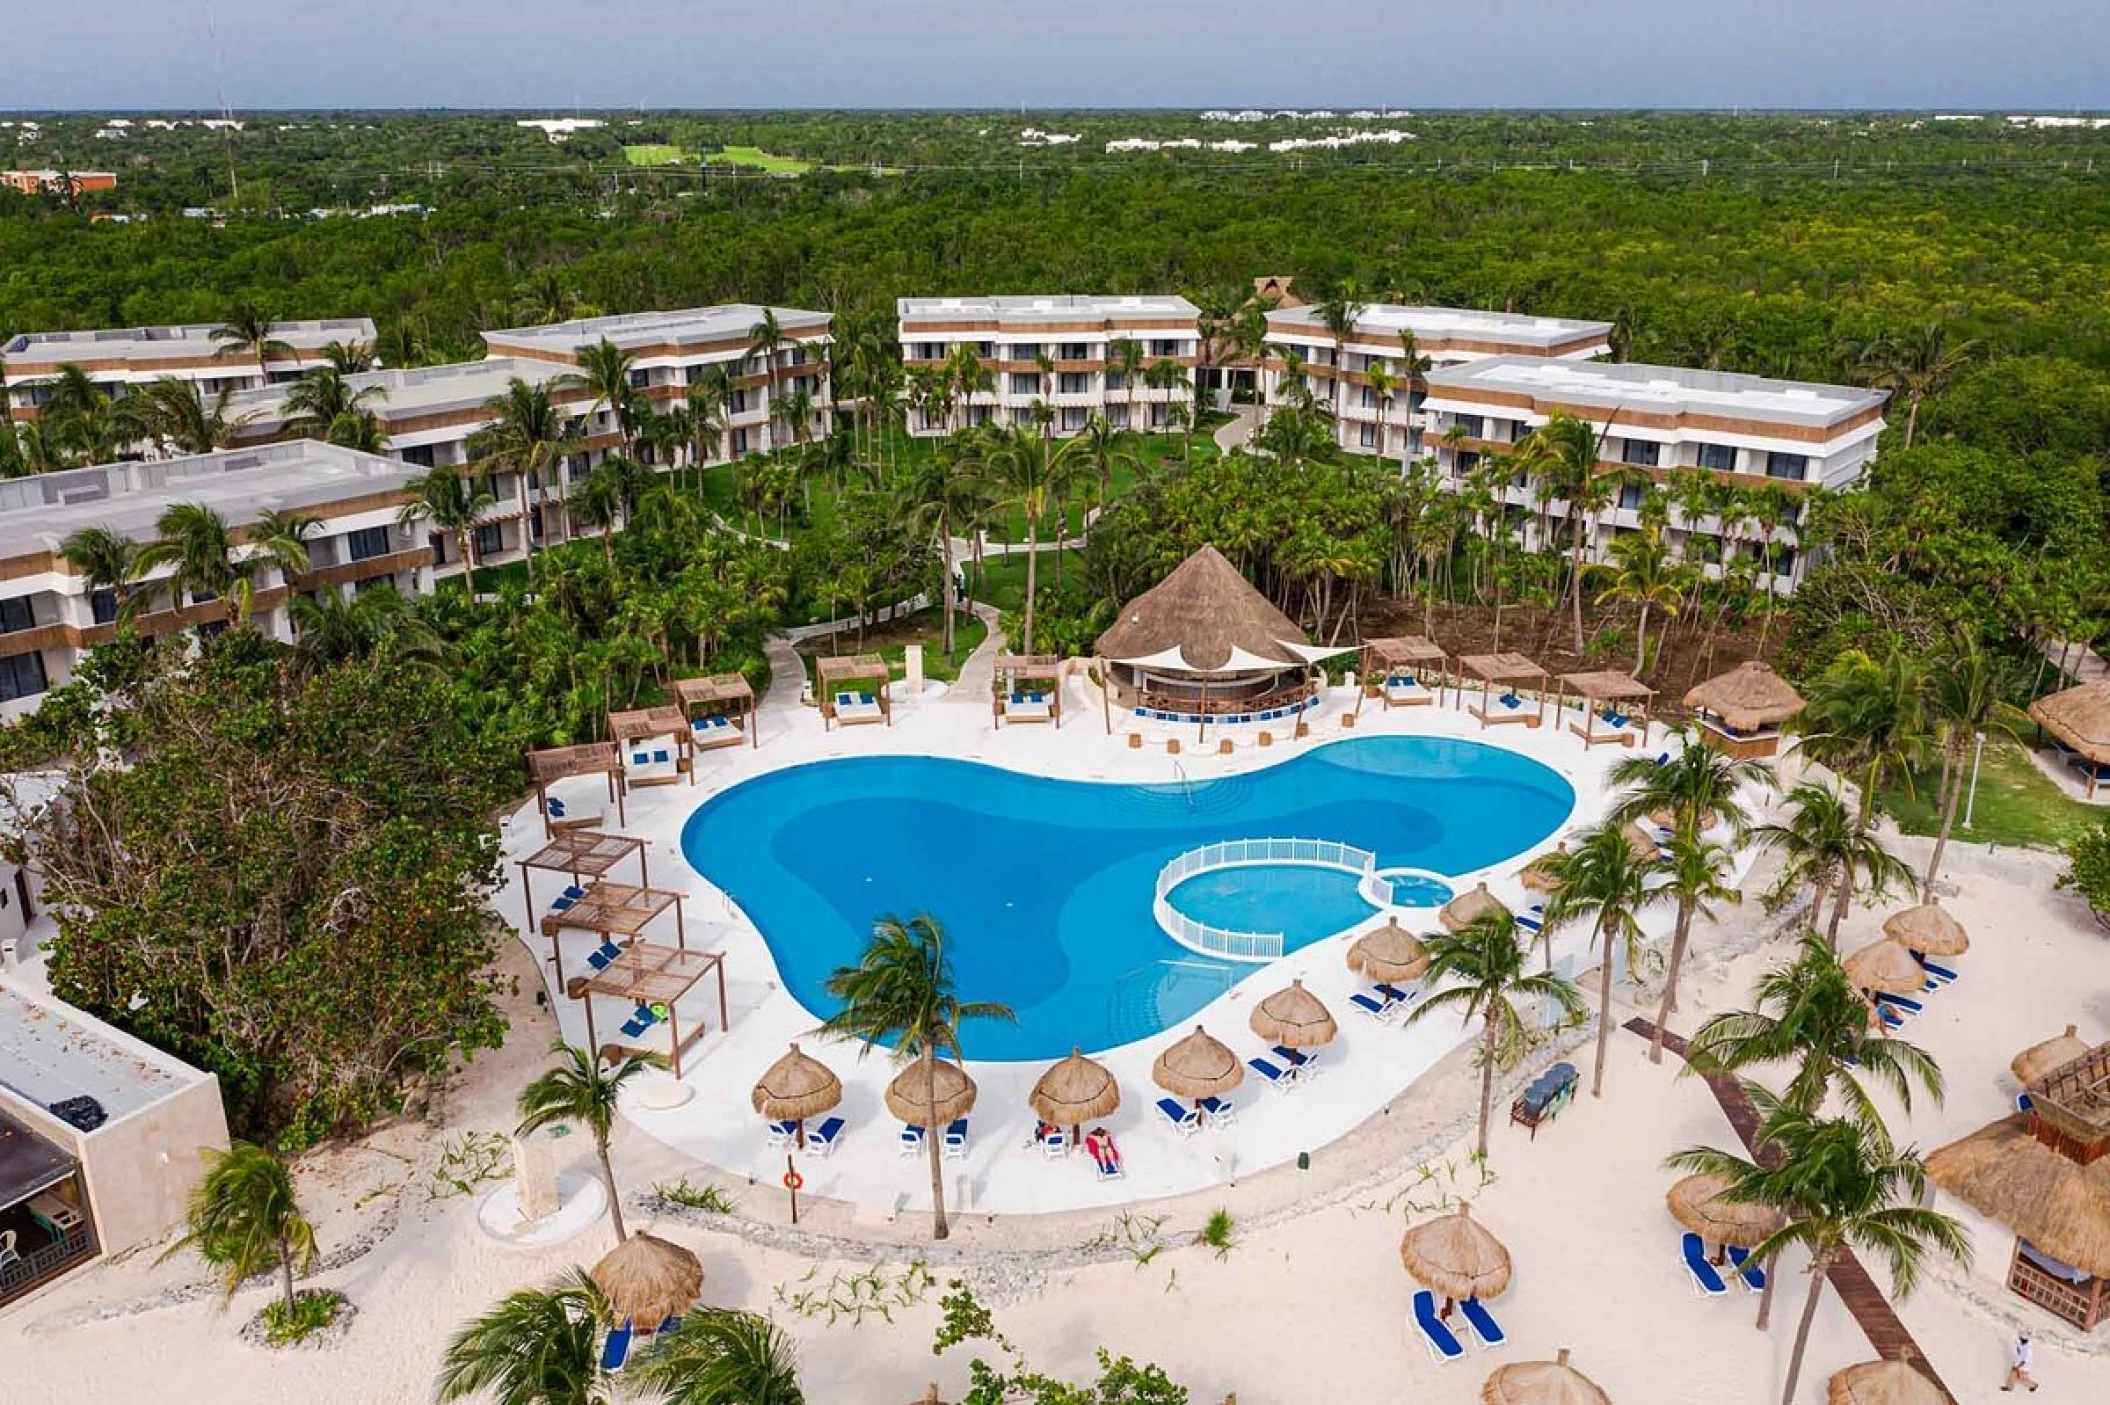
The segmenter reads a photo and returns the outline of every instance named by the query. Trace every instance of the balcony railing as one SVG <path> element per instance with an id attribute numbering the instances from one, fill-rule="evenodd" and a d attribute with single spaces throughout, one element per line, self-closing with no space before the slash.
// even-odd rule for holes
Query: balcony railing
<path id="1" fill-rule="evenodd" d="M 93 1233 L 84 1225 L 64 1237 L 21 1256 L 19 1260 L 0 1268 L 0 1306 L 59 1276 L 69 1269 L 94 1257 L 98 1251 Z"/>

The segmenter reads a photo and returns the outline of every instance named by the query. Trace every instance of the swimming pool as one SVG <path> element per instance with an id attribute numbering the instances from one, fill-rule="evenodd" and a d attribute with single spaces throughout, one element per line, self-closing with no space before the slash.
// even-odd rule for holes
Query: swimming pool
<path id="1" fill-rule="evenodd" d="M 1324 838 L 1374 851 L 1378 865 L 1457 875 L 1498 863 L 1542 841 L 1569 816 L 1574 790 L 1551 768 L 1501 748 L 1444 737 L 1374 737 L 1337 741 L 1264 769 L 1214 781 L 1149 785 L 1055 780 L 942 757 L 877 757 L 818 762 L 785 769 L 730 788 L 699 807 L 683 828 L 682 847 L 693 867 L 739 902 L 768 943 L 788 992 L 819 1017 L 837 1009 L 823 982 L 836 967 L 856 962 L 875 918 L 927 910 L 944 926 L 962 997 L 1010 1004 L 1018 1024 L 982 1022 L 963 1031 L 970 1059 L 1037 1060 L 1130 1042 L 1179 1023 L 1256 968 L 1198 955 L 1170 939 L 1153 920 L 1153 885 L 1160 868 L 1180 853 L 1229 838 Z M 1284 884 L 1273 896 L 1225 886 L 1206 899 L 1272 919 L 1290 951 L 1371 915 L 1344 872 L 1272 869 L 1253 881 Z M 1242 870 L 1223 870 L 1188 881 L 1228 885 Z"/>

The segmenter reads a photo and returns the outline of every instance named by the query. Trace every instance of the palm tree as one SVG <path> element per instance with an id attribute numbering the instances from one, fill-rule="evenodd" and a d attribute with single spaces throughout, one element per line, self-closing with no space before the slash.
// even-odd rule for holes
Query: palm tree
<path id="1" fill-rule="evenodd" d="M 356 591 L 348 595 L 331 588 L 314 596 L 298 595 L 287 604 L 298 647 L 303 657 L 318 667 L 355 658 L 372 658 L 436 671 L 443 657 L 438 633 L 398 591 L 386 589 Z"/>
<path id="2" fill-rule="evenodd" d="M 604 336 L 599 343 L 578 347 L 575 353 L 578 369 L 571 382 L 593 395 L 593 410 L 607 409 L 615 420 L 622 455 L 630 456 L 637 417 L 639 396 L 631 381 L 635 358 Z"/>
<path id="3" fill-rule="evenodd" d="M 1791 1245 L 1809 1253 L 1809 1288 L 1792 1348 L 1782 1402 L 1793 1405 L 1810 1332 L 1830 1269 L 1848 1249 L 1878 1254 L 1885 1260 L 1893 1293 L 1901 1300 L 1909 1295 L 1930 1252 L 1961 1263 L 1969 1256 L 1969 1235 L 1955 1219 L 1922 1206 L 1926 1191 L 1924 1166 L 1916 1152 L 1895 1150 L 1884 1136 L 1858 1119 L 1826 1119 L 1780 1102 L 1761 1088 L 1750 1092 L 1764 1117 L 1756 1143 L 1763 1160 L 1751 1160 L 1716 1148 L 1696 1147 L 1667 1158 L 1670 1168 L 1719 1176 L 1728 1181 L 1727 1200 L 1774 1207 L 1786 1218 L 1783 1227 L 1750 1249 L 1754 1261 L 1773 1266 Z"/>
<path id="4" fill-rule="evenodd" d="M 1813 782 L 1799 783 L 1786 798 L 1793 812 L 1787 822 L 1754 827 L 1752 834 L 1760 846 L 1777 851 L 1784 859 L 1780 874 L 1767 902 L 1778 905 L 1802 887 L 1812 890 L 1811 924 L 1815 922 L 1828 889 L 1835 894 L 1825 939 L 1834 949 L 1852 892 L 1860 885 L 1879 898 L 1894 883 L 1910 883 L 1912 875 L 1908 867 L 1881 844 L 1875 833 L 1858 825 L 1839 791 Z"/>
<path id="5" fill-rule="evenodd" d="M 701 469 L 721 451 L 727 431 L 726 409 L 730 396 L 730 378 L 723 364 L 710 367 L 705 374 L 689 386 L 686 394 L 692 463 L 698 470 L 698 483 L 701 488 Z"/>
<path id="6" fill-rule="evenodd" d="M 1133 473 L 1141 473 L 1141 463 L 1125 446 L 1122 431 L 1112 426 L 1102 414 L 1095 413 L 1091 417 L 1082 435 L 1082 456 L 1097 477 L 1097 507 L 1103 511 L 1109 498 L 1112 481 L 1117 469 L 1125 466 Z"/>
<path id="7" fill-rule="evenodd" d="M 466 571 L 466 586 L 472 602 L 475 597 L 479 554 L 476 540 L 480 514 L 494 504 L 495 498 L 466 477 L 459 466 L 438 464 L 408 486 L 410 495 L 399 511 L 396 523 L 407 531 L 415 531 L 420 522 L 428 521 L 441 531 L 455 536 L 462 550 Z"/>
<path id="8" fill-rule="evenodd" d="M 1630 602 L 1638 607 L 1636 650 L 1632 672 L 1639 678 L 1646 667 L 1649 618 L 1652 610 L 1660 610 L 1666 618 L 1675 618 L 1693 569 L 1675 556 L 1658 531 L 1652 528 L 1616 537 L 1610 548 L 1613 582 L 1598 594 L 1594 602 L 1599 608 L 1610 602 Z"/>
<path id="9" fill-rule="evenodd" d="M 210 340 L 221 344 L 215 354 L 222 357 L 238 355 L 252 356 L 257 361 L 261 385 L 270 383 L 269 362 L 273 356 L 289 356 L 296 353 L 291 345 L 275 336 L 275 323 L 248 300 L 240 300 L 230 307 L 222 324 L 209 333 Z"/>
<path id="10" fill-rule="evenodd" d="M 1570 572 L 1569 589 L 1575 653 L 1581 656 L 1585 649 L 1581 602 L 1586 550 L 1595 520 L 1612 501 L 1613 481 L 1600 471 L 1605 433 L 1601 433 L 1584 420 L 1558 412 L 1532 436 L 1535 463 L 1551 478 L 1558 496 L 1566 501 L 1570 536 Z"/>
<path id="11" fill-rule="evenodd" d="M 469 439 L 468 449 L 479 468 L 487 463 L 507 468 L 516 475 L 523 523 L 523 546 L 532 570 L 534 533 L 528 497 L 531 485 L 555 484 L 561 532 L 568 534 L 568 513 L 564 461 L 578 446 L 568 427 L 568 417 L 557 407 L 547 387 L 531 384 L 517 377 L 510 380 L 505 392 L 485 406 L 490 422 Z"/>
<path id="12" fill-rule="evenodd" d="M 1974 636 L 1959 636 L 1939 651 L 1926 672 L 1922 695 L 1925 710 L 1937 733 L 1943 766 L 1938 802 L 1939 828 L 1921 884 L 1921 902 L 1933 901 L 1935 883 L 1967 781 L 1967 766 L 1973 741 L 1990 731 L 2012 736 L 2026 723 L 2026 716 L 2006 701 L 2008 679 L 2005 670 Z"/>
<path id="13" fill-rule="evenodd" d="M 657 1055 L 630 1055 L 607 1068 L 598 1057 L 560 1040 L 551 1047 L 559 1062 L 523 1089 L 516 1104 L 520 1120 L 515 1135 L 526 1136 L 553 1124 L 577 1122 L 586 1127 L 592 1136 L 618 1242 L 628 1239 L 608 1145 L 622 1088 L 645 1071 L 662 1063 Z"/>
<path id="14" fill-rule="evenodd" d="M 93 527 L 76 530 L 61 541 L 58 553 L 82 578 L 91 593 L 104 590 L 112 592 L 119 620 L 128 618 L 134 609 L 132 591 L 138 575 L 137 560 L 139 548 L 129 537 L 107 528 Z"/>
<path id="15" fill-rule="evenodd" d="M 779 355 L 790 341 L 781 325 L 774 308 L 765 307 L 760 318 L 748 330 L 747 360 L 761 362 L 767 378 L 768 407 L 771 421 L 775 420 L 775 408 L 778 397 Z"/>
<path id="16" fill-rule="evenodd" d="M 1343 282 L 1332 295 L 1318 303 L 1317 313 L 1333 340 L 1335 353 L 1332 382 L 1333 392 L 1332 400 L 1335 419 L 1342 415 L 1347 370 L 1346 359 L 1346 345 L 1365 309 L 1352 280 Z"/>
<path id="17" fill-rule="evenodd" d="M 936 535 L 941 559 L 942 645 L 948 661 L 955 655 L 955 601 L 953 541 L 957 535 L 974 530 L 987 511 L 991 496 L 990 485 L 980 472 L 982 465 L 976 448 L 948 440 L 929 458 L 916 463 L 899 481 L 897 511 L 902 527 L 915 536 Z"/>
<path id="18" fill-rule="evenodd" d="M 794 1345 L 785 1333 L 763 1316 L 729 1309 L 704 1309 L 686 1316 L 678 1330 L 655 1339 L 654 1349 L 633 1366 L 629 1374 L 650 1390 L 658 1392 L 663 1405 L 806 1405 L 798 1378 Z"/>
<path id="19" fill-rule="evenodd" d="M 283 407 L 285 429 L 288 436 L 318 439 L 333 443 L 340 443 L 340 437 L 358 435 L 361 419 L 372 419 L 371 402 L 387 397 L 385 389 L 379 386 L 353 387 L 344 371 L 328 363 L 307 371 L 287 389 Z"/>
<path id="20" fill-rule="evenodd" d="M 366 342 L 334 340 L 325 344 L 322 350 L 324 365 L 341 377 L 364 373 L 376 368 L 375 348 Z"/>
<path id="21" fill-rule="evenodd" d="M 944 383 L 961 415 L 961 427 L 966 427 L 972 422 L 972 396 L 990 391 L 995 385 L 995 374 L 981 362 L 971 342 L 961 342 L 955 346 L 943 369 Z"/>
<path id="22" fill-rule="evenodd" d="M 1599 948 L 1599 1019 L 1592 1096 L 1601 1096 L 1609 1046 L 1615 945 L 1631 968 L 1642 938 L 1638 918 L 1643 909 L 1661 897 L 1661 891 L 1650 886 L 1654 856 L 1638 854 L 1622 824 L 1609 820 L 1582 832 L 1574 849 L 1543 861 L 1557 885 L 1548 896 L 1543 927 L 1550 934 L 1555 927 L 1585 918 L 1592 922 L 1592 945 Z"/>
<path id="23" fill-rule="evenodd" d="M 1136 430 L 1134 410 L 1137 384 L 1145 363 L 1145 352 L 1141 343 L 1130 337 L 1120 337 L 1108 342 L 1108 370 L 1120 374 L 1125 395 L 1125 428 L 1132 431 Z"/>
<path id="24" fill-rule="evenodd" d="M 1880 663 L 1858 648 L 1843 650 L 1805 689 L 1806 706 L 1792 724 L 1802 736 L 1804 750 L 1836 771 L 1858 770 L 1861 791 L 1856 825 L 1865 829 L 1873 822 L 1876 800 L 1887 773 L 1908 774 L 1924 758 L 1928 745 L 1920 669 L 1915 662 L 1896 651 Z"/>
<path id="25" fill-rule="evenodd" d="M 1885 1087 L 1909 1112 L 1915 1085 L 1939 1104 L 1945 1092 L 1941 1070 L 1923 1050 L 1882 1030 L 1866 997 L 1853 984 L 1834 953 L 1813 930 L 1800 937 L 1796 956 L 1763 972 L 1754 989 L 1755 1009 L 1720 1012 L 1703 1023 L 1689 1042 L 1686 1061 L 1693 1071 L 1742 1073 L 1759 1066 L 1785 1063 L 1794 1067 L 1782 1096 L 1788 1104 L 1815 1115 L 1832 1096 L 1852 1115 L 1881 1127 L 1880 1116 L 1863 1080 Z"/>
<path id="26" fill-rule="evenodd" d="M 989 458 L 1002 497 L 994 507 L 1022 512 L 1026 525 L 1027 577 L 1022 629 L 1022 652 L 1031 654 L 1034 646 L 1039 528 L 1051 509 L 1065 512 L 1084 451 L 1081 439 L 1050 440 L 1014 429 L 1006 433 Z"/>
<path id="27" fill-rule="evenodd" d="M 1909 404 L 1903 447 L 1909 450 L 1915 441 L 1917 418 L 1924 398 L 1938 390 L 1975 355 L 1979 343 L 1968 340 L 1950 344 L 1947 323 L 1935 320 L 1918 326 L 1903 334 L 1874 340 L 1859 354 L 1859 367 L 1869 382 L 1903 395 Z"/>
<path id="28" fill-rule="evenodd" d="M 446 1346 L 434 1399 L 440 1403 L 486 1398 L 500 1405 L 613 1405 L 613 1384 L 601 1368 L 600 1329 L 611 1313 L 605 1297 L 584 1271 L 574 1268 L 544 1287 L 518 1289 L 456 1332 Z"/>
<path id="29" fill-rule="evenodd" d="M 226 1151 L 206 1150 L 207 1170 L 191 1191 L 186 1212 L 186 1234 L 160 1256 L 164 1260 L 184 1247 L 195 1247 L 206 1264 L 220 1269 L 223 1306 L 244 1281 L 276 1268 L 280 1274 L 283 1301 L 289 1313 L 295 1306 L 295 1274 L 309 1269 L 318 1258 L 313 1229 L 298 1207 L 290 1171 L 280 1159 L 264 1148 L 235 1140 Z"/>
<path id="30" fill-rule="evenodd" d="M 582 525 L 599 530 L 607 564 L 613 570 L 612 534 L 622 517 L 625 487 L 622 477 L 610 461 L 595 468 L 581 485 L 571 501 L 571 510 Z"/>
<path id="31" fill-rule="evenodd" d="M 183 454 L 206 454 L 229 447 L 241 429 L 256 417 L 254 412 L 232 417 L 228 412 L 234 392 L 231 387 L 218 390 L 209 401 L 198 384 L 164 375 L 127 400 L 131 416 L 160 445 L 170 445 Z"/>
<path id="32" fill-rule="evenodd" d="M 1650 1062 L 1660 1063 L 1668 1019 L 1676 1009 L 1678 984 L 1695 917 L 1714 918 L 1717 904 L 1739 902 L 1742 896 L 1734 881 L 1732 856 L 1727 848 L 1707 842 L 1697 835 L 1674 832 L 1666 845 L 1669 857 L 1664 867 L 1669 879 L 1658 891 L 1677 903 L 1673 939 L 1662 993 L 1650 1045 Z"/>
<path id="33" fill-rule="evenodd" d="M 39 420 L 50 422 L 54 444 L 90 462 L 101 463 L 115 458 L 120 446 L 139 436 L 138 417 L 121 408 L 121 403 L 77 364 L 60 365 Z"/>
<path id="34" fill-rule="evenodd" d="M 918 914 L 905 922 L 891 914 L 876 922 L 859 966 L 838 968 L 825 982 L 828 991 L 843 1007 L 823 1024 L 826 1032 L 862 1041 L 865 1051 L 891 1040 L 894 1060 L 904 1063 L 918 1061 L 926 1065 L 924 1086 L 935 1096 L 936 1082 L 928 1066 L 943 1054 L 961 1062 L 959 1027 L 966 1019 L 1016 1019 L 1013 1010 L 999 1003 L 959 1001 L 941 927 L 929 914 Z M 943 1241 L 949 1234 L 943 1195 L 940 1124 L 934 1113 L 926 1123 L 933 1208 L 933 1238 Z"/>
<path id="35" fill-rule="evenodd" d="M 174 608 L 181 608 L 183 595 L 189 594 L 195 602 L 223 600 L 226 619 L 233 621 L 237 607 L 245 603 L 234 598 L 238 584 L 244 580 L 244 572 L 236 562 L 234 535 L 223 518 L 208 506 L 196 503 L 175 503 L 161 513 L 156 524 L 158 539 L 138 551 L 134 563 L 135 575 L 143 577 L 165 566 L 173 568 L 167 582 Z"/>
<path id="36" fill-rule="evenodd" d="M 1525 1024 L 1517 1007 L 1520 1000 L 1543 1000 L 1557 1007 L 1570 1021 L 1581 1018 L 1584 1007 L 1572 982 L 1550 971 L 1527 972 L 1526 946 L 1520 942 L 1512 914 L 1495 910 L 1475 919 L 1456 932 L 1439 933 L 1426 941 L 1429 963 L 1423 987 L 1431 993 L 1410 1010 L 1409 1023 L 1417 1022 L 1436 1009 L 1457 1009 L 1466 1022 L 1477 1016 L 1483 1021 L 1480 1061 L 1482 1076 L 1477 1152 L 1483 1159 L 1488 1153 L 1494 1077 L 1497 1067 L 1509 1065 L 1528 1046 Z"/>

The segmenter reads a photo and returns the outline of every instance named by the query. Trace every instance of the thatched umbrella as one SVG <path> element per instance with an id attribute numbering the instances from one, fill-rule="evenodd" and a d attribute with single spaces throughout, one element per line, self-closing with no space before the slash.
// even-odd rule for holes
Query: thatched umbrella
<path id="1" fill-rule="evenodd" d="M 1470 1218 L 1470 1204 L 1461 1202 L 1459 1210 L 1424 1222 L 1405 1231 L 1399 1250 L 1403 1266 L 1417 1281 L 1453 1300 L 1467 1298 L 1491 1299 L 1506 1290 L 1512 1273 L 1509 1251 L 1489 1231 Z"/>
<path id="2" fill-rule="evenodd" d="M 1666 1194 L 1666 1204 L 1673 1218 L 1711 1245 L 1750 1248 L 1781 1227 L 1782 1215 L 1766 1206 L 1724 1199 L 1729 1183 L 1720 1177 L 1702 1172 L 1686 1176 L 1674 1184 Z"/>
<path id="3" fill-rule="evenodd" d="M 1706 680 L 1689 690 L 1683 700 L 1686 707 L 1716 715 L 1728 726 L 1744 733 L 1783 723 L 1801 711 L 1805 700 L 1765 662 L 1753 660 L 1712 679 Z"/>
<path id="4" fill-rule="evenodd" d="M 1508 908 L 1491 894 L 1484 879 L 1471 891 L 1454 897 L 1439 913 L 1439 920 L 1448 931 L 1458 932 L 1480 917 L 1493 913 L 1508 913 Z"/>
<path id="5" fill-rule="evenodd" d="M 795 1121 L 799 1146 L 805 1146 L 804 1124 L 807 1119 L 825 1114 L 839 1105 L 843 1094 L 839 1078 L 823 1064 L 801 1052 L 794 1042 L 787 1053 L 765 1072 L 752 1091 L 753 1110 L 772 1121 Z"/>
<path id="6" fill-rule="evenodd" d="M 1499 1368 L 1488 1377 L 1481 1390 L 1482 1405 L 1611 1405 L 1610 1399 L 1600 1387 L 1569 1364 L 1571 1351 L 1562 1347 L 1555 1361 L 1530 1361 L 1513 1363 Z"/>
<path id="7" fill-rule="evenodd" d="M 902 1068 L 885 1090 L 884 1100 L 889 1110 L 905 1124 L 929 1126 L 932 1133 L 971 1112 L 977 1097 L 977 1087 L 969 1075 L 956 1064 L 940 1058 L 918 1059 Z"/>
<path id="8" fill-rule="evenodd" d="M 1827 1405 L 1949 1405 L 1949 1398 L 1907 1360 L 1877 1360 L 1855 1364 L 1830 1376 L 1827 1389 Z"/>
<path id="9" fill-rule="evenodd" d="M 1858 989 L 1886 994 L 1909 995 L 1922 990 L 1927 979 L 1924 970 L 1907 949 L 1894 940 L 1886 938 L 1871 943 L 1851 955 L 1842 963 L 1844 972 Z"/>
<path id="10" fill-rule="evenodd" d="M 1302 986 L 1301 979 L 1296 979 L 1290 986 L 1276 992 L 1255 1005 L 1249 1017 L 1249 1026 L 1256 1035 L 1271 1044 L 1294 1049 L 1317 1047 L 1330 1043 L 1338 1034 L 1336 1023 L 1323 1003 Z"/>
<path id="11" fill-rule="evenodd" d="M 1383 927 L 1366 934 L 1351 945 L 1346 954 L 1348 967 L 1374 982 L 1389 983 L 1418 980 L 1427 970 L 1430 959 L 1422 942 L 1399 925 L 1394 917 Z"/>
<path id="12" fill-rule="evenodd" d="M 1674 810 L 1666 807 L 1649 812 L 1649 819 L 1654 823 L 1666 829 L 1675 829 L 1677 816 Z M 1701 811 L 1699 827 L 1702 832 L 1708 832 L 1717 828 L 1720 822 L 1720 815 L 1715 811 L 1710 809 Z"/>
<path id="13" fill-rule="evenodd" d="M 681 1316 L 693 1308 L 700 1297 L 704 1276 L 700 1261 L 690 1249 L 641 1231 L 614 1247 L 593 1266 L 589 1275 L 607 1299 L 614 1318 L 650 1330 L 671 1317 Z"/>
<path id="14" fill-rule="evenodd" d="M 1909 950 L 1929 956 L 1946 957 L 1963 955 L 1969 948 L 1969 939 L 1964 927 L 1935 900 L 1901 910 L 1888 917 L 1883 924 L 1885 934 Z"/>
<path id="15" fill-rule="evenodd" d="M 1526 888 L 1542 893 L 1550 893 L 1559 887 L 1558 865 L 1569 856 L 1567 848 L 1563 842 L 1552 852 L 1542 855 L 1523 868 L 1518 876 Z"/>
<path id="16" fill-rule="evenodd" d="M 1622 830 L 1634 857 L 1644 861 L 1652 861 L 1658 857 L 1663 847 L 1661 841 L 1637 822 L 1629 822 Z"/>
<path id="17" fill-rule="evenodd" d="M 1120 1105 L 1120 1089 L 1114 1077 L 1104 1066 L 1082 1055 L 1075 1046 L 1071 1055 L 1049 1068 L 1034 1085 L 1028 1100 L 1041 1121 L 1056 1126 L 1069 1125 L 1073 1141 L 1080 1140 L 1081 1123 L 1110 1116 Z"/>
<path id="18" fill-rule="evenodd" d="M 2090 760 L 2100 762 L 2110 759 L 2110 681 L 2098 680 L 2073 687 L 2035 700 L 2028 707 L 2029 716 L 2047 731 Z"/>
<path id="19" fill-rule="evenodd" d="M 945 1405 L 939 1394 L 939 1390 L 935 1383 L 931 1383 L 926 1394 L 911 1401 L 908 1405 Z"/>
<path id="20" fill-rule="evenodd" d="M 2102 1158 L 2086 1166 L 2044 1145 L 2030 1132 L 2028 1118 L 2012 1114 L 1932 1153 L 1926 1161 L 1927 1177 L 1981 1214 L 1999 1222 L 2047 1254 L 2096 1277 L 2110 1277 L 2110 1158 Z"/>
<path id="21" fill-rule="evenodd" d="M 1244 1077 L 1244 1067 L 1233 1051 L 1197 1025 L 1194 1031 L 1162 1052 L 1153 1063 L 1152 1078 L 1157 1085 L 1176 1096 L 1199 1102 L 1205 1098 L 1218 1097 L 1238 1087 Z"/>
<path id="22" fill-rule="evenodd" d="M 2018 1081 L 2026 1087 L 2058 1068 L 2089 1053 L 2092 1046 L 2079 1038 L 2076 1025 L 2069 1023 L 2062 1034 L 2034 1045 L 2017 1055 L 2011 1062 L 2011 1070 Z"/>

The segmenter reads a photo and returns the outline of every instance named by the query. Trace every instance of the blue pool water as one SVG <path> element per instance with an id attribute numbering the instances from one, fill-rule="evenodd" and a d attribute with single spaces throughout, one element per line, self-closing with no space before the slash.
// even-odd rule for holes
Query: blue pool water
<path id="1" fill-rule="evenodd" d="M 1374 909 L 1359 894 L 1359 874 L 1339 869 L 1289 864 L 1252 864 L 1213 870 L 1182 881 L 1168 895 L 1169 903 L 1180 912 L 1210 926 L 1237 932 L 1282 933 L 1287 951 L 1345 930 L 1372 917 Z"/>
<path id="2" fill-rule="evenodd" d="M 1419 736 L 1344 739 L 1259 771 L 1209 782 L 1149 785 L 1061 781 L 937 757 L 875 757 L 813 763 L 772 773 L 729 789 L 700 806 L 683 829 L 683 849 L 692 866 L 738 901 L 768 943 L 788 992 L 819 1017 L 837 1008 L 822 984 L 835 968 L 856 962 L 874 919 L 928 910 L 944 927 L 962 998 L 1010 1004 L 1018 1023 L 979 1022 L 963 1032 L 968 1058 L 1034 1061 L 1138 1040 L 1184 1020 L 1254 968 L 1195 955 L 1161 932 L 1151 914 L 1155 876 L 1172 857 L 1201 845 L 1241 837 L 1327 838 L 1376 852 L 1378 865 L 1457 874 L 1496 864 L 1546 839 L 1569 815 L 1575 795 L 1563 777 L 1533 760 L 1476 742 Z M 1272 919 L 1255 927 L 1290 932 L 1289 946 L 1320 938 L 1368 914 L 1347 874 L 1267 868 L 1259 885 L 1203 901 L 1243 902 Z M 1199 875 L 1177 890 L 1230 878 L 1235 872 Z M 1290 882 L 1269 902 L 1266 884 Z"/>

